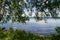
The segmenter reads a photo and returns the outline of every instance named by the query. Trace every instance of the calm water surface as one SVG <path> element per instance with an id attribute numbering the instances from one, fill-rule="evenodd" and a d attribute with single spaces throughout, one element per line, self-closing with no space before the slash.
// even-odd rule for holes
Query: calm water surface
<path id="1" fill-rule="evenodd" d="M 47 23 L 46 24 L 44 20 L 39 21 L 35 22 L 37 21 L 34 19 L 30 19 L 30 21 L 28 22 L 26 22 L 26 24 L 16 22 L 14 23 L 8 23 L 1 25 L 0 23 L 0 26 L 6 27 L 6 29 L 10 29 L 8 28 L 13 27 L 14 29 L 18 29 L 28 31 L 34 33 L 42 34 L 45 35 L 49 35 L 51 33 L 56 33 L 55 28 L 59 26 L 60 26 L 60 19 L 47 19 Z"/>

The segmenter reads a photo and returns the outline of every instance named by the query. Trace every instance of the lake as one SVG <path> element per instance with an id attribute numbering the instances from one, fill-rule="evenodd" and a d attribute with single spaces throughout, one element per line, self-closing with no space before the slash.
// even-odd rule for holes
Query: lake
<path id="1" fill-rule="evenodd" d="M 1 25 L 0 23 L 0 26 L 6 27 L 6 29 L 9 29 L 11 27 L 15 29 L 18 29 L 28 31 L 34 33 L 45 35 L 49 35 L 50 33 L 54 34 L 53 33 L 55 34 L 56 33 L 55 28 L 60 26 L 60 19 L 47 19 L 47 20 L 46 24 L 44 20 L 37 21 L 37 23 L 35 19 L 30 19 L 29 23 L 27 20 L 26 24 L 22 23 L 14 22 L 16 23 L 9 23 L 11 22 Z"/>

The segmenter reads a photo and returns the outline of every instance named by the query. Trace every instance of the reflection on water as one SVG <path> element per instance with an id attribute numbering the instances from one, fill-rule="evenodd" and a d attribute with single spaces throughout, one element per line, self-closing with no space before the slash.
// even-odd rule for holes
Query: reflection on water
<path id="1" fill-rule="evenodd" d="M 58 26 L 60 26 L 60 19 L 47 19 L 47 23 L 46 24 L 44 20 L 43 20 L 36 22 L 35 19 L 30 19 L 30 21 L 25 24 L 16 22 L 13 24 L 14 23 L 9 23 L 3 24 L 3 27 L 6 27 L 7 30 L 9 27 L 13 27 L 14 28 L 23 30 L 28 31 L 35 33 L 41 34 L 48 35 L 51 33 L 56 33 L 55 28 Z M 0 26 L 2 26 L 1 23 Z"/>

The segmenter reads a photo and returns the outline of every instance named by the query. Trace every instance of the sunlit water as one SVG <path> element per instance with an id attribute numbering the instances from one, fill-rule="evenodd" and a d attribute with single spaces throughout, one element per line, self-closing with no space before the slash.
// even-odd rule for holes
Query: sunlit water
<path id="1" fill-rule="evenodd" d="M 0 23 L 0 26 L 6 27 L 6 29 L 10 29 L 8 28 L 13 27 L 14 29 L 18 29 L 28 31 L 34 33 L 42 34 L 45 35 L 49 35 L 51 33 L 56 33 L 55 28 L 60 26 L 60 19 L 47 19 L 47 23 L 46 24 L 44 20 L 38 21 L 36 23 L 35 19 L 30 19 L 30 21 L 28 22 L 26 22 L 26 24 L 15 22 L 14 24 L 12 23 L 8 23 L 1 25 Z"/>

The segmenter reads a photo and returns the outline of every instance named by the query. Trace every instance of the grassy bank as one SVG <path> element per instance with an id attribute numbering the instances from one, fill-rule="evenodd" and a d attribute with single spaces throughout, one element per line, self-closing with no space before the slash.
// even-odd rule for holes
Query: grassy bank
<path id="1" fill-rule="evenodd" d="M 54 34 L 47 36 L 43 36 L 35 34 L 28 32 L 27 32 L 20 30 L 14 30 L 11 28 L 8 30 L 3 29 L 5 28 L 0 28 L 0 40 L 60 40 L 60 28 L 58 28 L 60 27 L 56 28 L 57 34 L 55 36 Z"/>

